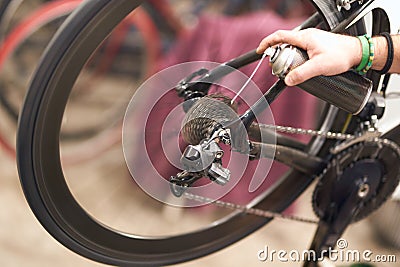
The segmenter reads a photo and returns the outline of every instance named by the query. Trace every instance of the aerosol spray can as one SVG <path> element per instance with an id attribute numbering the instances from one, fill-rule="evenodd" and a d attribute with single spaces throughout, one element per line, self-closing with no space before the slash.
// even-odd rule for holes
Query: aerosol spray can
<path id="1" fill-rule="evenodd" d="M 342 74 L 333 76 L 318 76 L 299 84 L 298 87 L 319 98 L 350 113 L 355 114 L 361 112 L 370 97 L 373 85 L 371 81 L 364 77 L 352 71 L 349 71 Z M 275 48 L 270 53 L 270 61 L 273 74 L 282 79 L 292 70 L 306 62 L 309 58 L 305 51 L 293 46 L 287 44 L 283 44 Z"/>

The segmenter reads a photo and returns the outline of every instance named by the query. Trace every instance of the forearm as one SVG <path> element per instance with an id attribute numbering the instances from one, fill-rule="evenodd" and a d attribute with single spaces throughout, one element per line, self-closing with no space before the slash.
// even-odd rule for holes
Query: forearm
<path id="1" fill-rule="evenodd" d="M 382 36 L 376 36 L 378 37 L 373 37 L 373 41 L 375 46 L 375 57 L 373 62 L 372 69 L 377 70 L 382 70 L 384 66 L 386 63 L 388 56 L 388 44 L 386 39 Z M 393 63 L 389 71 L 391 73 L 400 73 L 400 35 L 392 35 L 393 44 L 394 50 L 394 54 Z"/>

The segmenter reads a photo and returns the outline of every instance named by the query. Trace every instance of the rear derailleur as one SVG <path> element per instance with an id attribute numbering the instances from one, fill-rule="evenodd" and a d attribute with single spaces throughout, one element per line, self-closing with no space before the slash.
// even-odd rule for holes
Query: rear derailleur
<path id="1" fill-rule="evenodd" d="M 180 160 L 182 165 L 183 171 L 170 178 L 170 185 L 172 193 L 177 197 L 182 196 L 186 189 L 190 187 L 198 180 L 204 177 L 208 178 L 212 181 L 220 185 L 225 185 L 230 179 L 230 171 L 222 166 L 222 159 L 224 152 L 219 144 L 221 142 L 230 145 L 230 132 L 226 129 L 221 128 L 215 131 L 211 138 L 203 140 L 200 144 L 187 146 Z"/>

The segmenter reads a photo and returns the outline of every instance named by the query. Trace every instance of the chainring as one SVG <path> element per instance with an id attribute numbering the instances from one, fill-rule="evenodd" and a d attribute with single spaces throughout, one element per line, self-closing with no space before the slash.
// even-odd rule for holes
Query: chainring
<path id="1" fill-rule="evenodd" d="M 368 184 L 368 189 L 362 199 L 361 205 L 358 211 L 352 219 L 352 223 L 358 221 L 364 218 L 380 207 L 391 195 L 394 191 L 399 183 L 400 177 L 400 170 L 399 157 L 400 159 L 399 147 L 394 142 L 384 139 L 375 139 L 377 140 L 357 143 L 335 155 L 330 160 L 327 166 L 322 173 L 314 190 L 312 201 L 313 210 L 320 219 L 327 219 L 335 215 L 340 206 L 341 201 L 353 190 L 361 184 Z"/>

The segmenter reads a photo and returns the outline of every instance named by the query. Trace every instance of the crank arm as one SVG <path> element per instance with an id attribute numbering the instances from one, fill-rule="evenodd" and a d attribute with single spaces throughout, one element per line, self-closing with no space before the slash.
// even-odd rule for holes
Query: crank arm
<path id="1" fill-rule="evenodd" d="M 318 259 L 320 259 L 324 256 L 323 252 L 336 248 L 337 242 L 351 223 L 355 215 L 359 212 L 362 205 L 362 198 L 359 197 L 357 190 L 354 190 L 348 197 L 341 207 L 332 206 L 333 209 L 337 209 L 334 216 L 328 218 L 324 218 L 320 220 L 309 251 L 315 251 Z M 317 267 L 319 262 L 309 260 L 303 263 L 303 267 Z"/>

